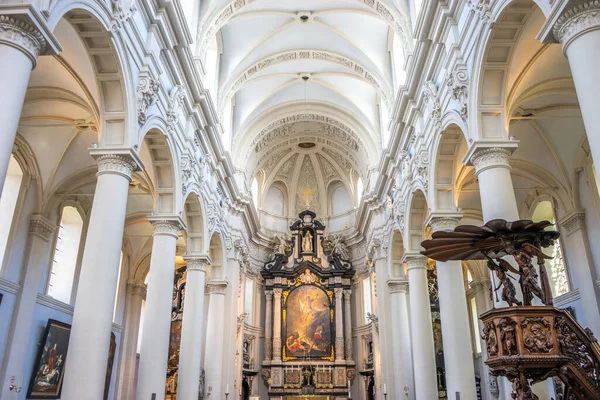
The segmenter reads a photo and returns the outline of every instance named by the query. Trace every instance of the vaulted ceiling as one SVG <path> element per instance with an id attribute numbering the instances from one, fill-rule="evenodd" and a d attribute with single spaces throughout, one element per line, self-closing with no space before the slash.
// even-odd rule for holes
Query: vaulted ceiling
<path id="1" fill-rule="evenodd" d="M 344 155 L 356 171 L 362 173 L 378 162 L 381 146 L 381 136 L 394 101 L 394 68 L 390 52 L 393 41 L 400 43 L 403 54 L 410 51 L 410 26 L 406 7 L 398 1 L 356 0 L 306 0 L 301 2 L 290 0 L 236 0 L 232 2 L 214 0 L 203 3 L 196 45 L 197 54 L 204 62 L 204 69 L 210 68 L 210 52 L 220 53 L 217 83 L 210 89 L 222 119 L 231 118 L 232 156 L 236 165 L 254 175 L 269 158 L 264 153 L 275 146 L 298 146 L 297 135 L 310 135 L 321 141 L 320 146 Z M 300 124 L 296 121 L 314 121 Z"/>

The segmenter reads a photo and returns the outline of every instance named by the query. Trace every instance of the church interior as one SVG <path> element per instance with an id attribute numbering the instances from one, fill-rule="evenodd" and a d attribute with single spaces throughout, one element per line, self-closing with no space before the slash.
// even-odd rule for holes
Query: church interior
<path id="1" fill-rule="evenodd" d="M 0 0 L 0 400 L 50 399 L 77 400 L 543 400 L 600 399 L 600 298 L 600 166 L 600 111 L 600 0 Z"/>

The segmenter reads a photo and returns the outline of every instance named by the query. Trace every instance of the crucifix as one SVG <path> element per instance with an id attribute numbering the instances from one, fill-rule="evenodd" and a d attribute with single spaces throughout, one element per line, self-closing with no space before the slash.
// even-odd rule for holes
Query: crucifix
<path id="1" fill-rule="evenodd" d="M 313 194 L 310 188 L 305 188 L 307 189 L 303 192 L 302 193 L 305 197 L 305 201 L 306 205 L 309 205 L 309 196 Z"/>

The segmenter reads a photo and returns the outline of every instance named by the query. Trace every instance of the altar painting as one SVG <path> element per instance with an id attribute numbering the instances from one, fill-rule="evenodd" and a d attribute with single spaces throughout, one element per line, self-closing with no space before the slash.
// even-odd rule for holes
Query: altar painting
<path id="1" fill-rule="evenodd" d="M 284 352 L 285 359 L 308 358 L 328 359 L 333 357 L 332 334 L 332 327 L 333 311 L 330 298 L 324 290 L 314 285 L 301 285 L 290 292 L 286 299 L 283 316 Z"/>

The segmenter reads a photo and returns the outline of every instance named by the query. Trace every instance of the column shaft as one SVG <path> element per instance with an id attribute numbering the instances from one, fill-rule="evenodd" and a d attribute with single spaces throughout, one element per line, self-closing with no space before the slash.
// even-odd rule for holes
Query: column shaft
<path id="1" fill-rule="evenodd" d="M 342 302 L 343 290 L 342 288 L 335 288 L 335 305 L 336 309 L 335 316 L 335 326 L 336 330 L 335 345 L 335 357 L 336 361 L 344 361 L 344 338 L 343 327 L 344 329 L 343 320 L 343 306 Z"/>
<path id="2" fill-rule="evenodd" d="M 352 334 L 351 311 L 351 290 L 344 290 L 344 300 L 345 310 L 344 321 L 345 343 L 345 352 L 346 358 L 349 362 L 353 362 L 353 351 Z"/>
<path id="3" fill-rule="evenodd" d="M 33 322 L 39 283 L 48 265 L 49 243 L 56 229 L 52 223 L 41 215 L 33 215 L 30 221 L 28 253 L 24 264 L 26 268 L 22 282 L 22 286 L 15 305 L 9 337 L 4 360 L 5 369 L 2 376 L 2 390 L 0 397 L 7 397 L 13 393 L 9 391 L 10 379 L 14 376 L 16 385 L 21 387 L 23 382 L 24 366 L 29 345 L 30 332 Z"/>
<path id="4" fill-rule="evenodd" d="M 2 191 L 14 142 L 31 71 L 37 58 L 43 46 L 42 39 L 33 27 L 21 21 L 6 15 L 0 15 L 0 67 L 0 86 L 2 90 L 0 97 L 0 141 L 0 196 Z"/>
<path id="5" fill-rule="evenodd" d="M 554 28 L 554 36 L 562 43 L 564 52 L 568 59 L 573 78 L 587 136 L 597 172 L 600 172 L 600 113 L 598 113 L 598 93 L 600 93 L 600 55 L 597 50 L 600 46 L 600 5 L 596 2 L 588 0 L 569 9 L 559 18 Z"/>
<path id="6" fill-rule="evenodd" d="M 278 288 L 273 289 L 274 298 L 273 315 L 273 361 L 281 362 L 281 354 L 282 350 L 281 339 L 281 305 L 282 289 Z"/>
<path id="7" fill-rule="evenodd" d="M 465 339 L 471 338 L 471 334 L 461 261 L 450 261 L 446 262 L 436 262 L 437 274 L 444 355 L 448 397 L 452 398 L 459 394 L 461 398 L 476 398 L 475 375 L 471 342 Z M 435 213 L 430 215 L 429 222 L 433 231 L 451 231 L 457 227 L 462 214 L 447 214 L 443 216 Z"/>
<path id="8" fill-rule="evenodd" d="M 266 318 L 265 329 L 264 357 L 265 361 L 270 361 L 272 357 L 272 317 L 273 291 L 266 291 L 266 307 L 265 318 Z"/>
<path id="9" fill-rule="evenodd" d="M 123 335 L 123 347 L 121 350 L 122 364 L 122 369 L 119 386 L 119 393 L 118 398 L 124 400 L 135 400 L 135 384 L 136 370 L 137 348 L 140 324 L 142 302 L 146 295 L 146 284 L 132 280 L 127 282 L 127 290 L 125 324 Z"/>
<path id="10" fill-rule="evenodd" d="M 391 394 L 393 398 L 399 399 L 406 398 L 404 388 L 406 386 L 413 390 L 413 384 L 412 361 L 410 351 L 410 329 L 407 300 L 408 285 L 407 281 L 395 281 L 388 281 L 388 285 L 390 289 L 390 300 L 392 312 L 391 319 L 391 330 L 394 334 L 395 338 L 392 342 L 393 362 L 394 372 L 392 376 L 393 382 L 394 393 Z M 409 392 L 409 398 L 414 400 L 414 390 Z"/>
<path id="11" fill-rule="evenodd" d="M 66 363 L 65 378 L 61 398 L 65 400 L 101 400 L 103 397 L 116 291 L 117 285 L 129 185 L 132 172 L 137 166 L 131 157 L 120 155 L 101 155 L 98 160 L 98 177 L 84 251 L 78 284 L 76 302 L 69 345 L 69 352 Z"/>
<path id="12" fill-rule="evenodd" d="M 406 257 L 408 265 L 408 275 L 410 291 L 411 333 L 413 352 L 415 356 L 413 360 L 415 386 L 414 391 L 416 400 L 436 400 L 438 396 L 432 323 L 427 278 L 427 259 L 422 256 Z"/>
<path id="13" fill-rule="evenodd" d="M 207 389 L 212 388 L 211 398 L 218 399 L 224 398 L 225 389 L 223 386 L 224 377 L 223 376 L 224 332 L 225 295 L 227 287 L 227 282 L 223 281 L 209 281 L 206 286 L 205 290 L 209 295 L 209 300 L 207 324 L 206 335 L 207 333 L 205 354 L 206 354 L 204 366 L 205 372 L 205 384 Z"/>
<path id="14" fill-rule="evenodd" d="M 184 399 L 197 399 L 199 394 L 199 382 L 201 371 L 201 367 L 204 321 L 204 291 L 205 283 L 206 265 L 210 262 L 208 258 L 198 258 L 186 257 L 187 267 L 186 296 L 183 313 L 179 366 L 178 397 Z"/>
<path id="15" fill-rule="evenodd" d="M 151 220 L 154 229 L 152 251 L 148 281 L 148 289 L 143 327 L 136 399 L 150 399 L 153 393 L 158 400 L 165 397 L 165 384 L 167 368 L 170 332 L 174 273 L 177 233 L 181 228 L 181 223 L 176 219 L 155 219 Z"/>
<path id="16" fill-rule="evenodd" d="M 566 249 L 566 256 L 569 263 L 572 267 L 570 270 L 578 287 L 582 304 L 586 305 L 582 307 L 585 324 L 581 324 L 590 328 L 593 332 L 600 332 L 600 291 L 596 283 L 596 277 L 594 263 L 592 257 L 586 232 L 585 219 L 585 213 L 582 209 L 568 214 L 560 222 L 561 229 L 567 234 L 563 236 Z"/>

